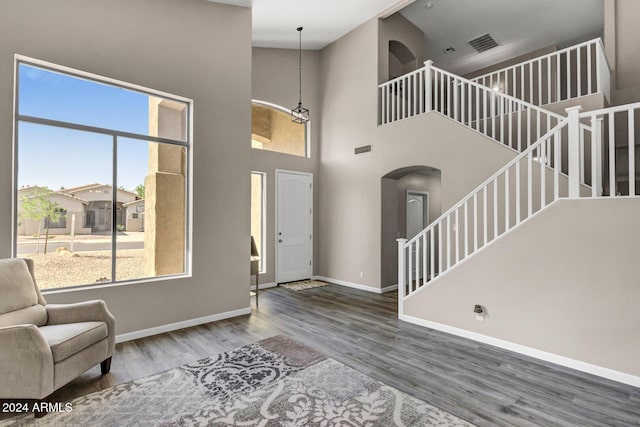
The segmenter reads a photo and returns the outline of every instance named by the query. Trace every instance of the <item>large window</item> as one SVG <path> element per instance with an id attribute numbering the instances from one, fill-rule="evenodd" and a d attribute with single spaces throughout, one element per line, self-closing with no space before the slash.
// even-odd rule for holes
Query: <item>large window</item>
<path id="1" fill-rule="evenodd" d="M 308 142 L 308 131 L 309 123 L 303 124 L 295 123 L 291 121 L 291 112 L 274 104 L 258 101 L 253 101 L 252 106 L 252 148 L 271 151 L 303 157 L 309 157 Z"/>
<path id="2" fill-rule="evenodd" d="M 260 255 L 259 270 L 261 274 L 266 273 L 266 241 L 265 237 L 266 227 L 266 214 L 265 210 L 266 204 L 266 174 L 262 172 L 251 172 L 251 235 L 253 236 Z"/>
<path id="3" fill-rule="evenodd" d="M 45 63 L 21 57 L 16 62 L 16 98 L 15 167 L 16 173 L 15 256 L 34 259 L 37 282 L 42 289 L 131 281 L 189 274 L 189 225 L 190 139 L 190 101 Z"/>

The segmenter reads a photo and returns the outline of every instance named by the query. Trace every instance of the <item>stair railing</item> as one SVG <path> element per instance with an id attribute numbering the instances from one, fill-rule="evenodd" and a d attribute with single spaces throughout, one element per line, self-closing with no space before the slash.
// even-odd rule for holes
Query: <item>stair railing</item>
<path id="1" fill-rule="evenodd" d="M 572 150 L 567 145 L 568 137 L 572 138 L 571 129 L 567 130 L 570 119 L 566 118 L 536 141 L 473 191 L 453 206 L 412 239 L 398 239 L 398 269 L 399 309 L 401 314 L 404 299 L 446 272 L 510 230 L 535 214 L 557 199 L 568 195 L 567 176 L 562 173 L 563 156 Z"/>
<path id="2" fill-rule="evenodd" d="M 562 116 L 466 79 L 433 66 L 431 61 L 427 61 L 423 68 L 391 80 L 379 86 L 381 106 L 381 125 L 401 120 L 431 111 L 437 111 L 458 122 L 519 152 L 524 150 L 564 119 Z"/>
<path id="3" fill-rule="evenodd" d="M 598 38 L 545 55 L 470 79 L 473 81 L 536 105 L 544 105 L 601 92 L 609 103 L 610 99 L 610 79 L 611 72 L 604 51 L 602 40 Z"/>
<path id="4" fill-rule="evenodd" d="M 578 109 L 575 114 L 582 120 L 591 124 L 590 129 L 580 134 L 582 141 L 581 146 L 590 158 L 591 167 L 585 175 L 598 185 L 592 187 L 592 198 L 604 195 L 611 197 L 620 196 L 635 196 L 640 195 L 640 169 L 638 163 L 640 163 L 640 102 L 581 113 Z M 603 163 L 604 158 L 604 174 L 598 165 Z"/>
<path id="5" fill-rule="evenodd" d="M 631 197 L 640 196 L 640 174 L 637 167 L 640 150 L 640 102 L 581 113 L 581 106 L 566 108 L 567 117 L 448 210 L 412 239 L 398 239 L 398 271 L 399 313 L 403 314 L 404 300 L 537 213 L 559 198 L 584 198 L 624 196 Z"/>

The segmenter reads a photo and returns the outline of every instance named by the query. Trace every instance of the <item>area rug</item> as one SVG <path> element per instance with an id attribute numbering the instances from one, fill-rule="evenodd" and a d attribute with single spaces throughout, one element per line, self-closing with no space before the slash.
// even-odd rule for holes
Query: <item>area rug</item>
<path id="1" fill-rule="evenodd" d="M 329 283 L 315 280 L 306 280 L 302 281 L 294 282 L 280 285 L 283 287 L 288 289 L 297 291 L 315 288 L 329 285 Z"/>
<path id="2" fill-rule="evenodd" d="M 219 426 L 239 425 L 246 426 L 470 426 L 467 422 L 373 379 L 286 337 L 277 336 L 272 338 L 144 378 L 115 386 L 71 401 L 71 411 L 51 413 L 38 420 L 33 419 L 33 415 L 25 415 L 8 421 L 7 425 L 77 426 L 153 426 L 196 425 Z"/>

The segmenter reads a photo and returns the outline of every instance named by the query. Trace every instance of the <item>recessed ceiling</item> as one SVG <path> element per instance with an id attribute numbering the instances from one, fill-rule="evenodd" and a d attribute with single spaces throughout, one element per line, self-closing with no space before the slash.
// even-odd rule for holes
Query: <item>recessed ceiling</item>
<path id="1" fill-rule="evenodd" d="M 459 74 L 465 74 L 517 56 L 553 45 L 564 47 L 601 36 L 603 29 L 603 0 L 427 0 L 418 0 L 399 12 L 425 33 L 426 49 L 426 59 L 434 60 L 434 65 Z M 488 32 L 500 45 L 479 54 L 467 42 Z M 446 55 L 443 51 L 450 46 L 456 50 Z"/>
<path id="2" fill-rule="evenodd" d="M 290 0 L 211 0 L 216 2 L 246 7 L 252 7 L 253 45 L 259 47 L 269 47 L 298 49 L 298 35 L 296 28 L 300 26 L 304 27 L 302 35 L 304 49 L 318 50 L 326 46 L 372 18 L 382 15 L 386 15 L 389 11 L 396 11 L 416 0 L 326 0 L 312 1 Z"/>

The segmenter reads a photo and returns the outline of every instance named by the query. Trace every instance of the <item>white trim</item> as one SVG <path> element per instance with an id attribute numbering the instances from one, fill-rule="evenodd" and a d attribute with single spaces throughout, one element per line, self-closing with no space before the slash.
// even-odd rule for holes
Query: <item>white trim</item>
<path id="1" fill-rule="evenodd" d="M 182 321 L 141 330 L 131 332 L 123 334 L 116 335 L 116 343 L 120 343 L 164 333 L 217 321 L 245 315 L 251 314 L 251 307 L 220 313 L 213 315 Z"/>
<path id="2" fill-rule="evenodd" d="M 397 285 L 392 285 L 385 287 L 381 288 L 380 292 L 381 294 L 384 293 L 394 291 L 398 289 L 398 285 L 396 284 Z"/>
<path id="3" fill-rule="evenodd" d="M 261 237 L 261 247 L 259 248 L 260 264 L 260 269 L 259 274 L 267 274 L 267 256 L 266 252 L 267 244 L 267 178 L 267 172 L 252 170 L 251 175 L 261 175 Z"/>
<path id="4" fill-rule="evenodd" d="M 149 95 L 155 95 L 170 100 L 177 101 L 188 104 L 192 107 L 193 100 L 188 98 L 139 85 L 108 77 L 98 74 L 77 69 L 23 55 L 19 54 L 14 55 L 17 62 L 24 62 L 37 67 L 48 69 L 47 71 L 62 73 L 81 79 L 87 79 L 99 83 L 104 83 L 117 86 L 121 88 L 137 91 Z"/>
<path id="5" fill-rule="evenodd" d="M 389 286 L 382 288 L 374 288 L 374 287 L 341 280 L 330 278 L 323 276 L 317 276 L 315 275 L 310 278 L 314 280 L 319 280 L 343 286 L 373 293 L 380 294 L 395 290 L 398 288 L 397 284 Z"/>
<path id="6" fill-rule="evenodd" d="M 270 282 L 266 283 L 260 283 L 258 287 L 260 290 L 265 289 L 277 287 L 277 284 L 274 282 Z M 251 292 L 255 290 L 255 285 L 253 284 L 249 286 Z"/>
<path id="7" fill-rule="evenodd" d="M 377 14 L 377 18 L 383 19 L 387 18 L 393 14 L 415 2 L 415 0 L 396 0 L 395 2 L 384 9 Z"/>
<path id="8" fill-rule="evenodd" d="M 63 292 L 142 283 L 178 278 L 188 278 L 192 277 L 193 253 L 193 180 L 194 136 L 194 101 L 188 98 L 153 89 L 143 86 L 116 79 L 19 54 L 14 54 L 14 78 L 13 147 L 12 168 L 13 172 L 12 221 L 12 255 L 17 256 L 17 183 L 17 175 L 16 170 L 18 159 L 16 155 L 18 142 L 16 135 L 18 128 L 17 124 L 19 93 L 19 64 L 23 64 L 39 68 L 52 73 L 62 74 L 78 79 L 90 81 L 97 84 L 106 84 L 118 88 L 138 92 L 145 95 L 161 97 L 169 101 L 179 102 L 186 105 L 188 122 L 187 141 L 179 141 L 187 144 L 181 146 L 186 148 L 188 154 L 187 159 L 186 188 L 184 201 L 186 210 L 185 229 L 184 272 L 169 276 L 147 277 L 119 282 L 113 280 L 104 285 L 85 284 L 61 288 L 51 293 Z M 115 131 L 110 128 L 105 128 L 104 131 Z M 117 190 L 113 196 L 117 195 Z"/>
<path id="9" fill-rule="evenodd" d="M 406 315 L 400 315 L 399 319 L 406 322 L 436 330 L 494 346 L 548 362 L 580 371 L 636 387 L 640 387 L 640 377 L 574 359 L 526 346 L 459 328 Z"/>

